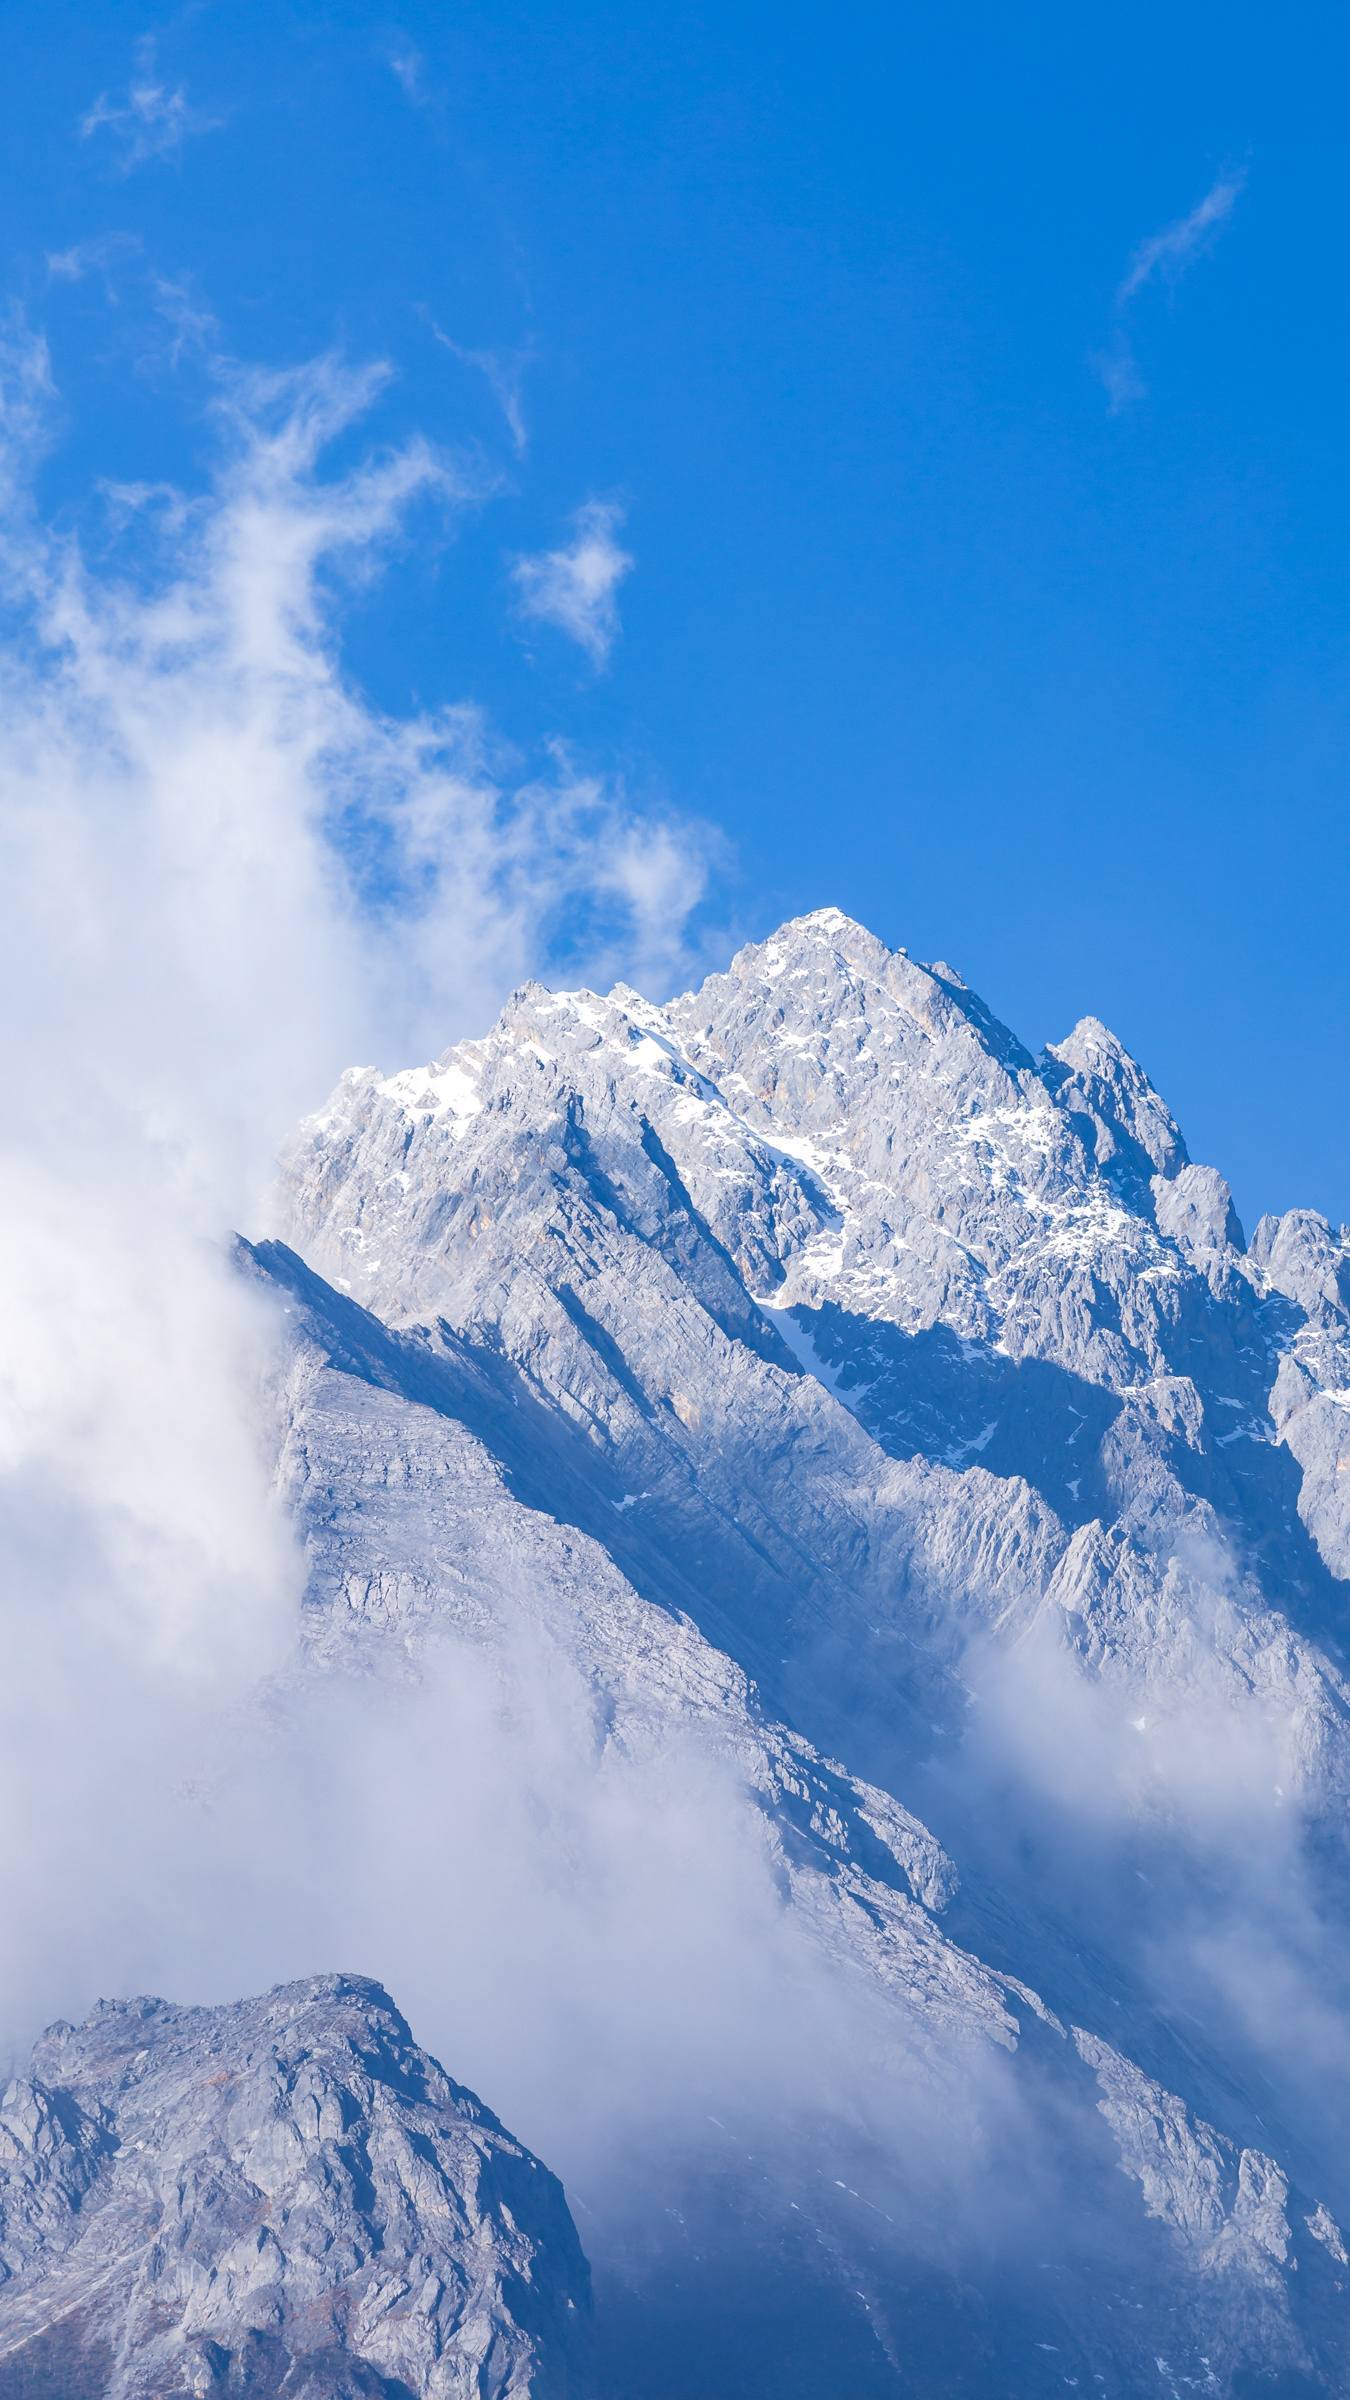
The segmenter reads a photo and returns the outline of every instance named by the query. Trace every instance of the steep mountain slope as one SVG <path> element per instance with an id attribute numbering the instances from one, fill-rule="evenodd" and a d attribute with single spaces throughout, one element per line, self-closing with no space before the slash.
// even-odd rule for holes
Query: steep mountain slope
<path id="1" fill-rule="evenodd" d="M 1103 2244 L 1007 2342 L 1011 2289 L 950 2348 L 962 2239 L 918 2277 L 913 2240 L 883 2257 L 821 2203 L 809 2287 L 870 2293 L 852 2388 L 981 2389 L 980 2342 L 1022 2361 L 1007 2389 L 1154 2388 L 1145 2353 L 1166 2321 L 1172 2373 L 1235 2391 L 1247 2370 L 1343 2381 L 1344 2111 L 1314 2045 L 1297 2057 L 1257 2006 L 1258 1973 L 1212 1982 L 1223 1945 L 1260 1918 L 1306 2021 L 1339 2007 L 1341 1878 L 1350 1760 L 1340 1649 L 1347 1238 L 1298 1213 L 1243 1240 L 1220 1177 L 1191 1163 L 1170 1112 L 1114 1038 L 1089 1019 L 1037 1065 L 948 968 L 922 968 L 827 910 L 794 923 L 664 1010 L 633 995 L 518 993 L 491 1034 L 407 1075 L 355 1071 L 303 1133 L 288 1171 L 285 1251 L 258 1254 L 293 1315 L 296 1359 L 286 1397 L 285 1475 L 312 1544 L 311 1645 L 323 1661 L 385 1641 L 406 1657 L 443 1629 L 500 1646 L 522 1604 L 595 1693 L 594 1742 L 631 1750 L 691 1722 L 757 1796 L 794 1925 L 896 2023 L 896 2053 L 942 2092 L 977 2052 L 1011 2053 L 1018 2104 L 1060 2112 Z M 762 2288 L 783 2231 L 776 2221 L 745 2270 Z M 754 2314 L 745 2277 L 722 2323 Z M 1115 2152 L 1091 2153 L 1086 2121 L 1108 2128 Z"/>
<path id="2" fill-rule="evenodd" d="M 507 2395 L 579 2395 L 589 2389 L 589 2276 L 561 2190 L 548 2171 L 417 2046 L 379 1985 L 332 1975 L 223 2008 L 175 2008 L 153 1998 L 102 2005 L 82 2027 L 52 2026 L 0 2101 L 0 2391 L 7 2400 L 167 2400 L 174 2394 L 306 2395 L 308 2400 L 507 2400 Z"/>
<path id="3" fill-rule="evenodd" d="M 1122 2393 L 1141 2388 L 1163 2327 L 1178 2375 L 1255 2361 L 1267 2368 L 1341 2370 L 1340 2235 L 1320 2189 L 1298 2192 L 1262 2147 L 1254 2114 L 1221 2093 L 1243 2136 L 1219 2132 L 1101 2035 L 1115 2001 L 1089 1973 L 1076 1977 L 1090 2022 L 1056 2016 L 1028 1986 L 989 1968 L 942 1929 L 958 1887 L 954 1864 L 910 1812 L 768 1717 L 743 1672 L 684 1618 L 642 1598 L 579 1521 L 572 1471 L 545 1424 L 498 1395 L 489 1360 L 386 1328 L 275 1247 L 257 1261 L 284 1296 L 294 1330 L 282 1472 L 311 1547 L 310 1647 L 322 1669 L 425 1666 L 446 1633 L 485 1647 L 508 1677 L 522 1627 L 583 1678 L 591 1703 L 580 1739 L 596 1753 L 639 1759 L 682 1731 L 731 1768 L 756 1801 L 789 1926 L 830 1979 L 820 2004 L 820 2031 L 856 2048 L 866 2132 L 811 2118 L 772 2160 L 754 2094 L 723 2112 L 676 2161 L 692 2243 L 606 2218 L 605 2195 L 571 2170 L 610 2310 L 626 2324 L 614 2389 L 736 2391 L 734 2332 L 756 2322 L 751 2389 L 813 2391 L 825 2360 L 854 2393 L 985 2391 L 996 2367 L 1011 2394 L 1059 2392 L 1070 2370 Z M 1202 2093 L 1216 2088 L 1193 2052 L 1153 2026 L 1151 2048 Z M 1031 2276 L 1028 2250 L 1050 2242 L 1074 2262 L 1052 2286 Z M 1022 2239 L 984 2221 L 986 2181 L 1027 2221 Z M 958 2132 L 975 2090 L 985 2117 L 967 2158 Z M 947 2182 L 927 2158 L 938 2120 L 951 2155 Z M 553 1493 L 556 1512 L 527 1506 L 521 1490 L 532 1482 Z M 673 2285 L 681 2297 L 661 2340 L 652 2329 Z M 951 2220 L 934 2228 L 915 2222 L 936 2198 Z M 719 2327 L 713 2362 L 698 2352 L 709 2318 Z M 1085 2248 L 1065 2218 L 1066 2205 L 1092 2232 Z"/>

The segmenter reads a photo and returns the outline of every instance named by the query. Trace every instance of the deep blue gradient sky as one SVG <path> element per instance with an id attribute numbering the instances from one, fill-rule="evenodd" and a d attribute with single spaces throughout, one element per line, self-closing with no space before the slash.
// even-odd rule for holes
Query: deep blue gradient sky
<path id="1" fill-rule="evenodd" d="M 1092 1010 L 1134 1047 L 1181 1117 L 1194 1151 L 1229 1172 L 1245 1219 L 1300 1200 L 1348 1216 L 1346 780 L 1350 498 L 1344 466 L 1350 26 L 1330 5 L 1277 20 L 1259 8 L 903 5 L 656 7 L 626 0 L 458 0 L 456 7 L 209 3 L 169 13 L 57 0 L 6 12 L 0 179 L 7 293 L 50 337 L 67 432 L 48 469 L 47 501 L 73 510 L 93 478 L 190 477 L 203 439 L 189 304 L 237 356 L 276 366 L 332 346 L 397 367 L 377 433 L 423 428 L 500 487 L 445 543 L 432 523 L 352 619 L 352 668 L 389 704 L 472 697 L 528 756 L 555 733 L 643 799 L 712 820 L 729 842 L 716 909 L 745 934 L 830 900 L 921 955 L 950 958 L 1034 1047 Z M 553 544 L 586 499 L 626 509 L 622 634 L 603 672 L 560 634 L 513 622 L 509 559 Z M 192 112 L 164 155 L 129 156 L 132 127 L 77 129 L 101 94 L 119 108 L 145 36 L 157 39 L 154 77 Z M 1174 275 L 1160 268 L 1122 309 L 1115 296 L 1141 243 L 1187 216 L 1223 176 L 1242 183 L 1228 215 Z M 433 330 L 516 378 L 527 443 L 518 451 L 487 380 Z M 1097 364 L 1128 342 L 1136 389 L 1114 408 Z M 45 261 L 78 244 L 87 271 L 53 277 Z"/>

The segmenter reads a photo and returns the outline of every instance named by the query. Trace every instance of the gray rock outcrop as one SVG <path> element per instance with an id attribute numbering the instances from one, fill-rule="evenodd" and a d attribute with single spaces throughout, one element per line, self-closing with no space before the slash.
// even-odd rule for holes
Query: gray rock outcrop
<path id="1" fill-rule="evenodd" d="M 83 2026 L 53 2025 L 0 2099 L 0 2395 L 11 2400 L 379 2400 L 580 2400 L 589 2391 L 590 2277 L 561 2188 L 548 2170 L 421 2049 L 378 1984 L 333 1974 L 229 2006 L 180 2008 L 152 1998 L 102 2004 Z"/>

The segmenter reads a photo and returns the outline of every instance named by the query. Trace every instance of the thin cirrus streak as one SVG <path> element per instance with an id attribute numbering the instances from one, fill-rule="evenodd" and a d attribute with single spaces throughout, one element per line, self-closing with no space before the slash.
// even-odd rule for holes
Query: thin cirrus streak
<path id="1" fill-rule="evenodd" d="M 125 174 L 146 163 L 177 156 L 189 137 L 216 129 L 222 120 L 189 102 L 185 86 L 168 84 L 159 73 L 154 37 L 146 35 L 135 46 L 133 70 L 124 98 L 117 102 L 102 91 L 80 120 L 79 131 L 82 140 L 103 133 L 113 142 L 120 171 Z"/>
<path id="2" fill-rule="evenodd" d="M 1193 209 L 1137 247 L 1115 293 L 1115 324 L 1108 340 L 1093 354 L 1091 363 L 1106 391 L 1110 412 L 1113 416 L 1144 396 L 1147 390 L 1127 324 L 1134 302 L 1158 278 L 1175 284 L 1218 235 L 1232 213 L 1246 180 L 1243 171 L 1223 172 Z"/>

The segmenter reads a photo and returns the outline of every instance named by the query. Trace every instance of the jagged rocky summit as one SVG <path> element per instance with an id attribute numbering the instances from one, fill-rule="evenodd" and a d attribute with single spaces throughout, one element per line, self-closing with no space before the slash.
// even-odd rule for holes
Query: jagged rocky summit
<path id="1" fill-rule="evenodd" d="M 103 2003 L 82 2026 L 53 2025 L 0 2099 L 0 2393 L 4 2400 L 172 2400 L 230 2395 L 284 2400 L 577 2400 L 589 2390 L 590 2278 L 560 2184 L 417 2044 L 379 1984 L 332 1974 L 229 2006 L 180 2008 L 155 1998 Z"/>
<path id="2" fill-rule="evenodd" d="M 948 967 L 923 967 L 827 909 L 738 954 L 729 971 L 660 1009 L 620 986 L 608 998 L 523 987 L 490 1035 L 407 1074 L 354 1070 L 305 1133 L 291 1160 L 287 1222 L 305 1259 L 392 1324 L 443 1323 L 542 1359 L 561 1340 L 601 1356 L 600 1427 L 612 1438 L 623 1409 L 606 1388 L 603 1301 L 622 1274 L 629 1316 L 677 1305 L 660 1363 L 681 1365 L 704 1324 L 763 1359 L 805 1364 L 889 1452 L 1025 1475 L 1073 1525 L 1109 1514 L 1146 1538 L 1172 1540 L 1178 1511 L 1198 1500 L 1257 1540 L 1286 1538 L 1299 1582 L 1318 1581 L 1289 1518 L 1297 1514 L 1324 1563 L 1340 1575 L 1350 1563 L 1337 1493 L 1350 1423 L 1350 1236 L 1305 1210 L 1263 1221 L 1247 1248 L 1221 1176 L 1191 1162 L 1169 1110 L 1123 1047 L 1093 1018 L 1035 1062 Z M 679 1420 L 679 1389 L 648 1395 Z M 646 1345 L 640 1320 L 620 1347 Z"/>
<path id="3" fill-rule="evenodd" d="M 1350 1759 L 1341 1629 L 1350 1547 L 1350 1236 L 1307 1211 L 1263 1221 L 1247 1244 L 1221 1175 L 1192 1161 L 1169 1108 L 1119 1041 L 1093 1018 L 1035 1060 L 947 965 L 922 966 L 830 908 L 791 923 L 670 1004 L 525 985 L 489 1034 L 405 1073 L 353 1070 L 293 1148 L 279 1245 L 254 1255 L 291 1315 L 294 1366 L 285 1403 L 281 1470 L 311 1544 L 310 1644 L 325 1661 L 392 1642 L 402 1658 L 440 1629 L 502 1645 L 514 1589 L 595 1691 L 603 1741 L 638 1750 L 675 1722 L 697 1724 L 765 1809 L 790 1910 L 826 1959 L 861 1976 L 942 2075 L 984 2043 L 1107 2129 L 1115 2178 L 1083 2203 L 1106 2221 L 1129 2186 L 1149 2255 L 1068 2276 L 1016 2335 L 1016 2391 L 1155 2388 L 1165 2323 L 1167 2375 L 1235 2394 L 1252 2373 L 1323 2393 L 1350 2382 L 1342 2272 L 1350 2113 L 1319 2070 L 1237 1994 L 1159 1980 L 1160 1951 L 1212 1936 L 1218 1870 L 1175 1764 L 1249 1746 L 1258 1809 L 1300 1829 L 1288 1886 L 1342 1935 Z M 936 2304 L 862 2253 L 823 2198 L 803 2324 L 825 2307 L 823 2253 L 837 2251 L 835 2341 L 854 2391 L 980 2389 L 1026 2296 L 1002 2303 L 965 2362 L 917 2367 L 905 2339 Z M 1078 1741 L 1133 1749 L 1137 1819 L 1111 1827 L 1088 1875 L 1052 1802 L 1006 1782 L 986 1806 L 979 1691 L 1005 1689 L 1034 1657 L 1032 1749 Z M 1255 1885 L 1231 1899 L 1289 1965 L 1307 1930 Z M 1092 1841 L 1092 1766 L 1065 1788 L 1073 1840 Z"/>

